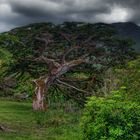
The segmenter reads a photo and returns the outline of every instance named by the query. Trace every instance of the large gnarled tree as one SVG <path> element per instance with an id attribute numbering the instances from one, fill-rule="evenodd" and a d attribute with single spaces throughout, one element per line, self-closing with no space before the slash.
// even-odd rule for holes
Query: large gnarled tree
<path id="1" fill-rule="evenodd" d="M 53 88 L 49 87 L 57 87 L 56 89 L 60 91 L 67 96 L 74 99 L 83 105 L 86 97 L 95 94 L 94 89 L 96 92 L 96 83 L 100 85 L 102 84 L 95 75 L 96 72 L 98 77 L 98 75 L 107 68 L 124 62 L 125 59 L 129 59 L 133 56 L 129 47 L 131 46 L 131 42 L 125 41 L 114 36 L 114 29 L 110 25 L 104 24 L 88 24 L 82 23 L 68 22 L 60 25 L 44 24 L 32 26 L 30 30 L 26 27 L 20 29 L 12 30 L 9 34 L 5 34 L 0 36 L 0 44 L 3 48 L 8 50 L 12 55 L 12 60 L 6 71 L 5 70 L 6 75 L 11 75 L 9 74 L 14 73 L 18 79 L 22 79 L 27 72 L 32 78 L 40 77 L 39 79 L 33 80 L 36 86 L 35 93 L 33 99 L 33 110 L 45 110 L 48 106 L 46 102 L 48 97 L 48 95 Z M 87 76 L 82 77 L 74 77 L 75 72 L 77 76 L 77 74 L 81 73 Z"/>
<path id="2" fill-rule="evenodd" d="M 65 46 L 65 49 L 61 49 L 61 53 L 53 54 L 42 55 L 46 52 L 49 53 L 49 48 L 51 49 L 53 46 L 58 45 L 53 41 L 53 37 L 48 33 L 44 33 L 41 37 L 37 37 L 36 39 L 41 42 L 45 44 L 41 52 L 39 57 L 35 60 L 38 61 L 43 62 L 47 64 L 48 66 L 49 71 L 47 76 L 42 78 L 41 76 L 38 80 L 34 80 L 35 85 L 36 83 L 36 88 L 35 93 L 33 99 L 33 109 L 36 110 L 43 110 L 47 109 L 48 106 L 46 102 L 47 93 L 51 85 L 55 84 L 60 85 L 62 85 L 77 91 L 80 92 L 86 93 L 88 94 L 90 92 L 79 88 L 74 85 L 72 85 L 61 80 L 64 79 L 63 75 L 70 71 L 72 71 L 76 70 L 77 66 L 81 65 L 80 69 L 84 72 L 84 66 L 82 66 L 82 64 L 93 64 L 93 61 L 90 61 L 90 56 L 94 54 L 93 53 L 97 52 L 97 49 L 95 41 L 94 41 L 92 36 L 89 37 L 80 35 L 74 37 L 70 35 L 67 34 L 67 35 L 61 32 L 60 35 L 61 36 L 68 42 L 69 46 Z M 99 58 L 105 53 L 103 52 L 100 54 L 98 54 Z M 97 61 L 97 57 L 95 60 Z M 76 55 L 73 54 L 76 53 Z M 78 78 L 77 81 L 79 80 Z"/>

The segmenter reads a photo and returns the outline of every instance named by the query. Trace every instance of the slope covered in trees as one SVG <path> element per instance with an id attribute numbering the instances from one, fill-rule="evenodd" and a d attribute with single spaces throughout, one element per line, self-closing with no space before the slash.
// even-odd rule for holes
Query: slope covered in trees
<path id="1" fill-rule="evenodd" d="M 133 39 L 135 42 L 135 44 L 133 46 L 136 51 L 140 52 L 140 26 L 139 26 L 132 22 L 123 22 L 125 23 L 118 22 L 120 23 L 115 23 L 111 24 L 114 26 L 117 31 L 119 36 L 123 37 L 124 38 L 128 38 L 128 37 Z"/>

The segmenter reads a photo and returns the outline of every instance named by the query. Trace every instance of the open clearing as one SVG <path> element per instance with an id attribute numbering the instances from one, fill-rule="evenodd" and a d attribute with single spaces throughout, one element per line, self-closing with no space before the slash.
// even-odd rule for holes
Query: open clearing
<path id="1" fill-rule="evenodd" d="M 79 120 L 80 116 L 79 113 L 66 112 L 61 109 L 49 109 L 49 111 L 45 112 L 36 112 L 32 111 L 32 107 L 31 103 L 25 102 L 19 102 L 3 100 L 0 100 L 0 125 L 5 127 L 6 131 L 4 131 L 0 130 L 0 140 L 76 140 L 80 139 Z"/>

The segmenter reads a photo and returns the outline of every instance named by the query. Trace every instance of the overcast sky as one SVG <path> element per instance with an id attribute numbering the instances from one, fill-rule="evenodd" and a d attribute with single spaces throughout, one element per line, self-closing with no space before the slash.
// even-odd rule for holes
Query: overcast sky
<path id="1" fill-rule="evenodd" d="M 104 22 L 108 23 L 117 22 L 121 22 L 132 21 L 138 24 L 140 24 L 140 0 L 0 0 L 0 32 L 6 31 L 18 26 L 25 25 L 30 23 L 39 22 L 50 21 L 56 23 L 60 23 L 64 21 L 82 21 L 95 23 L 96 22 Z"/>

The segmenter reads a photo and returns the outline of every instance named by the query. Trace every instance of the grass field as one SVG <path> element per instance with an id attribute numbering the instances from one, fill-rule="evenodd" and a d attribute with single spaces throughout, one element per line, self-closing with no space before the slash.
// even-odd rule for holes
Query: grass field
<path id="1" fill-rule="evenodd" d="M 0 100 L 0 125 L 4 126 L 4 127 L 9 129 L 11 131 L 8 131 L 4 132 L 0 130 L 0 140 L 79 140 L 80 138 L 79 121 L 80 117 L 80 113 L 65 112 L 64 110 L 56 109 L 49 109 L 49 111 L 45 112 L 36 112 L 32 111 L 31 104 L 32 103 L 23 102 L 19 102 L 3 100 Z"/>

